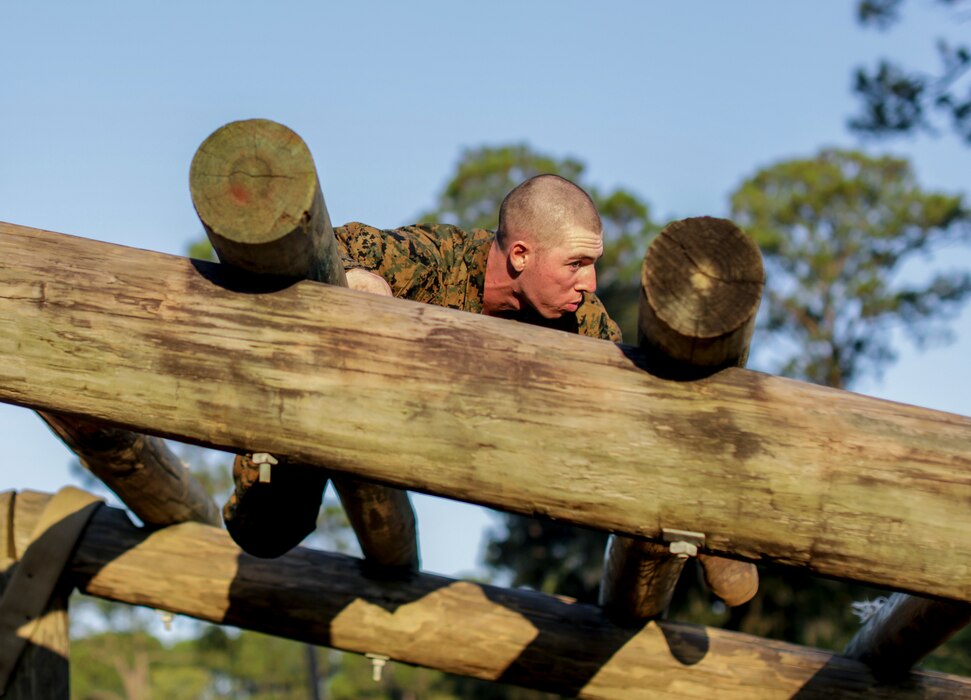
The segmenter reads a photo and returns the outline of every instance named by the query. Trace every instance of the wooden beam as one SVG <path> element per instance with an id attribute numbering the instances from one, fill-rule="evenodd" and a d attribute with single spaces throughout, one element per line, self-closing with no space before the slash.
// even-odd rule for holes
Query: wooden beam
<path id="1" fill-rule="evenodd" d="M 709 552 L 802 567 L 810 571 L 912 592 L 971 602 L 971 538 L 966 537 L 967 503 L 971 501 L 971 419 L 732 368 L 694 382 L 665 381 L 642 371 L 643 356 L 634 348 L 498 319 L 307 282 L 263 293 L 236 290 L 219 266 L 0 223 L 0 399 L 42 410 L 64 412 L 223 449 L 242 451 L 259 439 L 264 450 L 300 462 L 392 485 L 658 541 L 663 528 L 702 532 Z"/>
<path id="2" fill-rule="evenodd" d="M 876 676 L 882 679 L 897 679 L 905 676 L 914 665 L 964 627 L 971 622 L 971 605 L 952 601 L 944 601 L 898 593 L 894 593 L 865 623 L 849 643 L 843 653 L 847 657 L 859 660 L 868 665 Z"/>
<path id="3" fill-rule="evenodd" d="M 646 253 L 642 268 L 638 339 L 652 373 L 680 381 L 708 376 L 720 369 L 745 365 L 764 284 L 764 271 L 759 247 L 730 221 L 706 216 L 673 222 L 661 231 Z M 600 602 L 608 612 L 619 618 L 642 619 L 657 616 L 669 605 L 688 554 L 674 555 L 664 546 L 612 535 L 609 541 L 600 591 Z M 754 564 L 697 553 L 696 548 L 704 545 L 703 535 L 683 544 L 699 556 L 706 580 L 713 593 L 730 605 L 739 605 L 751 599 L 758 590 L 758 573 Z"/>
<path id="4" fill-rule="evenodd" d="M 897 685 L 879 685 L 862 664 L 819 650 L 704 627 L 664 622 L 627 627 L 612 624 L 598 608 L 528 591 L 509 590 L 420 573 L 395 583 L 366 578 L 361 560 L 300 548 L 269 562 L 240 553 L 224 531 L 190 522 L 150 533 L 134 528 L 121 511 L 103 507 L 93 518 L 75 554 L 71 570 L 83 593 L 354 652 L 380 654 L 406 663 L 583 698 L 749 698 L 753 697 L 900 698 L 953 698 L 971 693 L 971 680 L 934 673 L 916 673 Z"/>
<path id="5" fill-rule="evenodd" d="M 347 284 L 340 255 L 310 150 L 298 135 L 283 125 L 267 120 L 257 119 L 229 123 L 209 136 L 197 150 L 190 169 L 190 189 L 194 206 L 220 260 L 255 274 L 314 280 L 346 288 Z M 418 569 L 419 563 L 416 515 L 406 492 L 393 488 L 344 476 L 331 479 L 365 556 L 371 564 L 387 569 Z M 249 521 L 267 527 L 273 526 L 250 513 Z M 260 488 L 273 488 L 272 482 Z"/>
<path id="6" fill-rule="evenodd" d="M 164 526 L 180 522 L 193 521 L 219 526 L 221 522 L 219 511 L 211 496 L 161 438 L 139 434 L 82 418 L 41 411 L 38 415 L 78 458 L 84 466 L 103 482 L 147 525 Z"/>

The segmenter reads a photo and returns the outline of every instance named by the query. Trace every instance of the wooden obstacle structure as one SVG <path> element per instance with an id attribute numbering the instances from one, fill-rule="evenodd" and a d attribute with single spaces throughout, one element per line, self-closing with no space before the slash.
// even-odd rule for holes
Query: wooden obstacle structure
<path id="1" fill-rule="evenodd" d="M 747 238 L 726 222 L 700 218 L 671 225 L 645 258 L 639 347 L 626 346 L 340 288 L 326 210 L 309 153 L 296 136 L 259 121 L 232 127 L 263 134 L 234 159 L 231 145 L 202 144 L 192 194 L 223 266 L 0 223 L 0 400 L 36 409 L 75 452 L 149 527 L 136 529 L 121 511 L 100 506 L 79 536 L 44 614 L 13 634 L 30 638 L 6 691 L 11 698 L 36 697 L 40 681 L 47 697 L 66 697 L 66 649 L 63 592 L 73 585 L 92 595 L 481 678 L 588 698 L 683 697 L 971 697 L 971 679 L 907 669 L 971 618 L 971 420 L 743 370 L 762 283 L 760 258 Z M 383 579 L 357 559 L 299 548 L 272 562 L 246 556 L 214 524 L 214 504 L 155 436 L 238 452 L 265 451 L 326 473 L 362 498 L 341 497 L 372 566 L 417 562 L 413 515 L 404 488 L 613 532 L 600 609 L 530 592 L 501 589 L 419 573 Z M 867 623 L 844 656 L 710 628 L 650 620 L 666 604 L 683 558 L 696 550 L 714 591 L 733 604 L 755 586 L 753 562 L 775 563 L 898 590 L 892 604 Z M 12 577 L 44 539 L 50 497 L 25 491 L 0 497 L 0 555 Z M 231 224 L 249 210 L 265 216 L 263 201 L 276 204 L 265 226 Z M 386 515 L 412 527 L 381 528 Z"/>

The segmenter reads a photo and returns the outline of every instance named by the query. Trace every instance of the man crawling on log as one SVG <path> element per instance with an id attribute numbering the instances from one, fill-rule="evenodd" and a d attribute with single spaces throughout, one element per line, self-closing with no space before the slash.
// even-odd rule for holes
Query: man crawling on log
<path id="1" fill-rule="evenodd" d="M 596 288 L 595 262 L 603 253 L 602 223 L 593 200 L 572 182 L 555 175 L 540 175 L 524 181 L 507 195 L 500 206 L 498 230 L 494 233 L 480 229 L 465 231 L 450 225 L 420 225 L 385 231 L 354 222 L 334 229 L 349 288 L 509 319 L 613 341 L 621 342 L 621 332 L 594 293 Z M 243 550 L 260 557 L 281 556 L 313 531 L 326 483 L 324 471 L 293 468 L 275 471 L 272 483 L 259 483 L 259 466 L 248 456 L 238 456 L 233 471 L 235 490 L 222 511 L 228 531 Z"/>

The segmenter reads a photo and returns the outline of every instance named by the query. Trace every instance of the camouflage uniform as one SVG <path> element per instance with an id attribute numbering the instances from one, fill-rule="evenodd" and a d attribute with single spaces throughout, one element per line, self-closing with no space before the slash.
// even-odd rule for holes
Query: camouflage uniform
<path id="1" fill-rule="evenodd" d="M 482 313 L 486 265 L 494 234 L 481 228 L 466 232 L 454 226 L 425 224 L 393 230 L 382 230 L 359 223 L 352 223 L 334 229 L 345 270 L 360 268 L 379 274 L 389 283 L 395 296 L 425 303 L 477 313 Z M 245 454 L 234 461 L 233 475 L 236 488 L 222 511 L 228 531 L 244 550 L 256 556 L 275 557 L 287 552 L 313 531 L 327 478 L 323 470 L 294 465 L 273 470 L 271 483 L 258 484 L 259 467 Z M 583 301 L 576 312 L 554 319 L 545 319 L 530 308 L 509 317 L 519 321 L 618 342 L 622 339 L 619 328 L 609 317 L 596 294 L 583 292 Z"/>
<path id="2" fill-rule="evenodd" d="M 360 268 L 379 274 L 390 284 L 395 296 L 425 303 L 477 313 L 482 313 L 486 265 L 494 234 L 481 228 L 467 232 L 454 226 L 425 224 L 393 230 L 382 230 L 359 223 L 350 223 L 335 230 L 345 269 Z M 567 314 L 558 319 L 545 319 L 530 308 L 508 318 L 519 321 L 594 337 L 621 342 L 619 327 L 614 323 L 595 294 L 583 292 L 583 303 L 575 313 Z"/>

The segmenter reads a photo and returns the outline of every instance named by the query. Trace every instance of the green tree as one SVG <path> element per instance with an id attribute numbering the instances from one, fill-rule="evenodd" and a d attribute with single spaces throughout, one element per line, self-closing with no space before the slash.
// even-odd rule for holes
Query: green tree
<path id="1" fill-rule="evenodd" d="M 890 157 L 873 157 L 852 151 L 824 150 L 814 157 L 781 162 L 761 170 L 741 184 L 731 198 L 732 218 L 761 245 L 768 279 L 760 341 L 769 340 L 776 372 L 836 388 L 850 388 L 864 375 L 877 374 L 895 359 L 892 333 L 896 330 L 918 344 L 945 336 L 945 323 L 971 292 L 971 277 L 964 271 L 934 271 L 924 275 L 905 269 L 911 261 L 968 241 L 969 214 L 962 196 L 924 190 L 918 185 L 908 161 Z M 859 626 L 849 612 L 852 601 L 880 596 L 883 591 L 816 578 L 798 570 L 763 568 L 759 595 L 748 605 L 733 610 L 729 626 L 755 634 L 840 650 Z M 965 674 L 971 671 L 966 636 L 935 655 L 931 662 Z"/>
<path id="2" fill-rule="evenodd" d="M 731 197 L 732 218 L 760 244 L 767 268 L 766 312 L 761 340 L 773 340 L 777 357 L 774 372 L 838 388 L 847 388 L 864 375 L 879 372 L 896 358 L 892 342 L 895 328 L 919 345 L 947 334 L 943 322 L 957 311 L 971 289 L 971 278 L 966 271 L 942 271 L 916 281 L 903 270 L 910 261 L 948 245 L 968 241 L 969 214 L 961 196 L 921 190 L 907 161 L 890 157 L 872 157 L 853 151 L 824 150 L 813 158 L 786 161 L 764 168 L 743 183 Z"/>
<path id="3" fill-rule="evenodd" d="M 971 144 L 971 88 L 965 79 L 971 64 L 971 52 L 966 45 L 953 45 L 939 39 L 938 48 L 940 65 L 935 73 L 927 73 L 903 66 L 893 60 L 883 59 L 873 68 L 858 67 L 855 72 L 853 90 L 861 104 L 861 112 L 849 122 L 850 128 L 858 133 L 879 136 L 906 134 L 918 131 L 937 132 L 935 114 L 951 122 L 952 130 L 967 144 Z M 862 26 L 888 30 L 899 22 L 903 0 L 857 0 L 857 18 Z M 936 4 L 951 8 L 968 5 L 965 0 L 935 0 Z"/>

